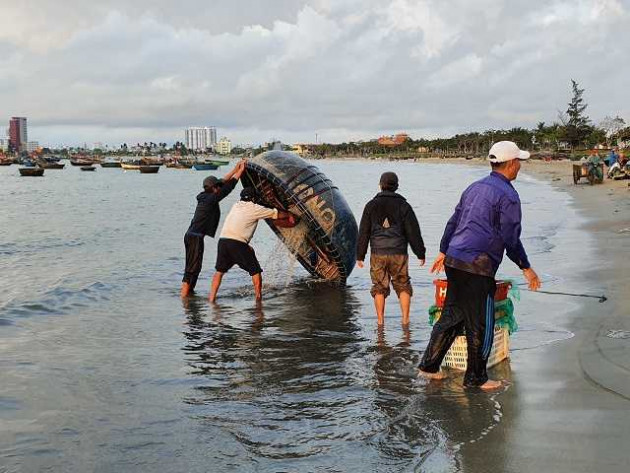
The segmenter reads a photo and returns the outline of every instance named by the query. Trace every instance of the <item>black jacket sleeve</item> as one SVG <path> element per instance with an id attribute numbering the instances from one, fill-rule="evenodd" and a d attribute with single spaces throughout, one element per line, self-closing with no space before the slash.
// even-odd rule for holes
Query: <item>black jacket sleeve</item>
<path id="1" fill-rule="evenodd" d="M 425 260 L 426 254 L 426 250 L 421 233 L 420 227 L 414 211 L 412 207 L 409 204 L 407 210 L 404 220 L 404 227 L 406 236 L 413 253 L 418 257 L 416 258 Z"/>
<path id="2" fill-rule="evenodd" d="M 226 182 L 223 183 L 223 184 L 220 188 L 218 196 L 218 200 L 220 201 L 227 197 L 235 187 L 238 181 L 234 177 Z"/>
<path id="3" fill-rule="evenodd" d="M 356 257 L 357 261 L 363 261 L 366 255 L 371 234 L 371 228 L 370 203 L 368 203 L 364 209 L 359 228 L 359 233 L 358 240 Z"/>

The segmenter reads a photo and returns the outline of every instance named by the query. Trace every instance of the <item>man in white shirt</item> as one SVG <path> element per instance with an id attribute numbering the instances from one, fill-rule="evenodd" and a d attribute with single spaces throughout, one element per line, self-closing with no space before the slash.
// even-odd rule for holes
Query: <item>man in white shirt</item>
<path id="1" fill-rule="evenodd" d="M 241 200 L 233 205 L 224 223 L 218 244 L 217 258 L 215 267 L 216 271 L 212 281 L 211 291 L 209 297 L 210 302 L 215 302 L 223 276 L 230 268 L 236 264 L 250 274 L 254 285 L 256 301 L 260 302 L 262 298 L 262 269 L 256 257 L 254 250 L 249 244 L 255 232 L 259 219 L 272 219 L 282 226 L 295 226 L 296 218 L 292 213 L 265 207 L 256 203 L 256 191 L 250 187 L 246 187 L 241 192 Z"/>

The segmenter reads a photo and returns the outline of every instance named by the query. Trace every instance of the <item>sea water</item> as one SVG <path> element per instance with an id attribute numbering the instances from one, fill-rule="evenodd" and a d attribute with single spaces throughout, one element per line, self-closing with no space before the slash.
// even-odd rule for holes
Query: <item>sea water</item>
<path id="1" fill-rule="evenodd" d="M 155 176 L 100 168 L 94 173 L 82 173 L 77 169 L 47 170 L 43 178 L 20 178 L 15 165 L 0 170 L 0 471 L 102 472 L 187 471 L 456 471 L 461 463 L 461 446 L 479 441 L 502 420 L 501 395 L 463 391 L 460 374 L 439 385 L 415 379 L 415 370 L 430 333 L 427 310 L 434 301 L 433 278 L 426 269 L 436 254 L 443 229 L 463 189 L 489 171 L 484 167 L 364 161 L 315 161 L 340 189 L 358 220 L 366 202 L 376 194 L 379 176 L 384 171 L 398 172 L 401 192 L 416 211 L 428 252 L 426 267 L 410 254 L 410 272 L 414 289 L 410 329 L 402 330 L 396 297 L 387 300 L 385 329 L 378 329 L 370 295 L 369 266 L 354 269 L 345 288 L 312 280 L 262 222 L 252 242 L 264 269 L 264 305 L 255 306 L 250 276 L 236 267 L 225 276 L 216 307 L 205 301 L 216 255 L 216 240 L 206 237 L 204 265 L 195 296 L 183 302 L 178 295 L 184 264 L 183 240 L 205 173 L 162 168 Z M 590 244 L 567 195 L 524 174 L 514 183 L 523 201 L 523 242 L 547 289 L 574 287 L 575 249 Z M 514 310 L 521 330 L 512 337 L 512 359 L 494 369 L 491 375 L 518 382 L 510 366 L 536 371 L 527 353 L 546 345 L 566 343 L 569 300 L 523 293 Z M 519 270 L 506 259 L 499 275 L 523 281 Z M 238 189 L 221 203 L 223 217 L 238 197 Z"/>

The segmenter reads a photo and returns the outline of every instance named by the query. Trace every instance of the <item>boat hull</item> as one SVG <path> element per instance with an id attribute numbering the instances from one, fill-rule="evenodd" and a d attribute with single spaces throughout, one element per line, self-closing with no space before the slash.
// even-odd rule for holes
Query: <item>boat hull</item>
<path id="1" fill-rule="evenodd" d="M 74 166 L 90 166 L 94 164 L 94 161 L 90 160 L 70 160 L 71 165 Z"/>
<path id="2" fill-rule="evenodd" d="M 140 165 L 138 164 L 121 163 L 121 168 L 125 170 L 138 170 L 140 169 Z"/>
<path id="3" fill-rule="evenodd" d="M 315 166 L 311 165 L 295 154 L 281 151 L 270 151 L 261 154 L 247 161 L 246 171 L 241 178 L 243 185 L 255 187 L 264 205 L 290 211 L 300 217 L 299 223 L 293 228 L 277 227 L 271 219 L 266 222 L 308 272 L 319 278 L 344 283 L 355 266 L 358 230 L 355 218 L 339 189 Z"/>
<path id="4" fill-rule="evenodd" d="M 213 164 L 193 164 L 193 168 L 198 171 L 212 170 L 216 170 L 220 166 Z"/>
<path id="5" fill-rule="evenodd" d="M 44 172 L 44 168 L 38 167 L 27 167 L 23 168 L 19 168 L 19 172 L 21 176 L 29 176 L 36 177 L 43 176 Z"/>
<path id="6" fill-rule="evenodd" d="M 158 172 L 160 168 L 159 166 L 155 166 L 143 165 L 139 167 L 140 173 L 147 174 L 153 174 Z"/>

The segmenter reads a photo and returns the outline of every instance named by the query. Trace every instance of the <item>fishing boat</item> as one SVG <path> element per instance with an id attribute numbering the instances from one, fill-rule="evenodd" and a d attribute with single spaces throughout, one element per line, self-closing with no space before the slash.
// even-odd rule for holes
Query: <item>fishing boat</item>
<path id="1" fill-rule="evenodd" d="M 48 162 L 44 164 L 41 164 L 41 168 L 42 167 L 46 169 L 64 169 L 65 165 L 65 164 L 57 162 Z"/>
<path id="2" fill-rule="evenodd" d="M 49 157 L 44 158 L 40 158 L 36 160 L 37 165 L 45 169 L 64 169 L 65 164 L 59 162 L 59 158 Z"/>
<path id="3" fill-rule="evenodd" d="M 121 162 L 116 160 L 106 159 L 100 163 L 101 167 L 106 168 L 120 168 L 121 166 Z"/>
<path id="4" fill-rule="evenodd" d="M 193 164 L 192 162 L 185 160 L 175 160 L 166 164 L 167 169 L 168 168 L 179 169 L 188 169 L 192 168 Z"/>
<path id="5" fill-rule="evenodd" d="M 139 169 L 141 173 L 146 174 L 150 174 L 157 173 L 159 170 L 160 166 L 154 165 L 140 165 Z"/>
<path id="6" fill-rule="evenodd" d="M 89 166 L 81 166 L 81 171 L 95 171 L 96 169 L 96 167 L 91 165 Z"/>
<path id="7" fill-rule="evenodd" d="M 90 166 L 94 164 L 95 162 L 94 160 L 86 158 L 72 158 L 71 157 L 70 162 L 72 166 Z"/>
<path id="8" fill-rule="evenodd" d="M 356 221 L 348 204 L 338 188 L 315 166 L 311 165 L 295 154 L 276 150 L 263 153 L 247 161 L 246 170 L 241 179 L 244 187 L 250 186 L 257 190 L 263 205 L 289 211 L 301 217 L 299 223 L 291 228 L 283 227 L 272 220 L 265 221 L 306 270 L 316 277 L 335 282 L 344 283 L 355 265 L 358 230 Z"/>
<path id="9" fill-rule="evenodd" d="M 120 164 L 122 169 L 127 170 L 139 170 L 141 165 L 139 162 L 121 162 Z"/>
<path id="10" fill-rule="evenodd" d="M 23 167 L 19 168 L 19 172 L 21 176 L 43 176 L 44 172 L 44 168 L 32 166 L 28 166 L 30 167 Z"/>
<path id="11" fill-rule="evenodd" d="M 12 162 L 11 160 L 4 159 L 0 159 L 0 166 L 9 166 L 13 163 Z"/>
<path id="12" fill-rule="evenodd" d="M 202 163 L 195 163 L 193 164 L 193 168 L 198 171 L 212 170 L 216 170 L 219 166 L 215 164 L 206 162 Z"/>
<path id="13" fill-rule="evenodd" d="M 229 164 L 229 161 L 225 160 L 217 160 L 213 159 L 209 161 L 213 163 L 214 163 L 220 166 Z"/>

